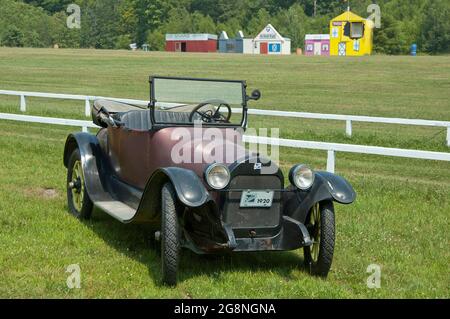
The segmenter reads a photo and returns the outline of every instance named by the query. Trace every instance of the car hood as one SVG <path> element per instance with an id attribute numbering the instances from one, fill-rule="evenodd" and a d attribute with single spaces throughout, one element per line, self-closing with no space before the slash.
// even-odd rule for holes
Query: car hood
<path id="1" fill-rule="evenodd" d="M 242 141 L 242 134 L 234 129 L 215 129 L 203 129 L 203 135 L 186 137 L 187 135 L 181 134 L 177 137 L 178 141 L 173 146 L 171 150 L 171 160 L 178 166 L 193 170 L 203 175 L 205 167 L 213 163 L 221 163 L 229 166 L 244 157 L 248 156 L 249 152 Z"/>

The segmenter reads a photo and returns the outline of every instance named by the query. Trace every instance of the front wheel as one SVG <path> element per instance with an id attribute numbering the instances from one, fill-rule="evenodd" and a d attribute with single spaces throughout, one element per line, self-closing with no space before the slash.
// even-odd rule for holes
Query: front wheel
<path id="1" fill-rule="evenodd" d="M 162 280 L 164 284 L 172 286 L 176 285 L 177 281 L 177 273 L 179 261 L 180 249 L 180 228 L 177 213 L 177 204 L 175 192 L 172 184 L 166 183 L 162 189 L 162 199 L 161 206 L 162 210 L 161 219 L 162 219 L 161 226 L 161 251 L 162 273 Z"/>
<path id="2" fill-rule="evenodd" d="M 317 203 L 312 207 L 306 222 L 306 227 L 308 228 L 313 244 L 308 247 L 304 247 L 304 256 L 305 264 L 312 274 L 322 277 L 326 277 L 328 274 L 331 267 L 333 257 L 335 241 L 335 217 L 333 203 L 328 201 L 326 202 Z"/>

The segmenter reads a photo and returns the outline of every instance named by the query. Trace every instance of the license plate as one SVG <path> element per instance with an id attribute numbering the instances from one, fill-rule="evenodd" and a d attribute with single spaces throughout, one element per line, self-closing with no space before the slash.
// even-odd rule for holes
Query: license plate
<path id="1" fill-rule="evenodd" d="M 272 191 L 258 191 L 246 190 L 248 191 L 243 191 L 240 204 L 240 207 L 271 207 L 273 202 L 274 192 Z"/>

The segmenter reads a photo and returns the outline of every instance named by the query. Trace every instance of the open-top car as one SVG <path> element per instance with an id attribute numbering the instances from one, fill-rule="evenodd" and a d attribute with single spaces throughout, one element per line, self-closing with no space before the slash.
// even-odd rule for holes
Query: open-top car
<path id="1" fill-rule="evenodd" d="M 355 200 L 355 191 L 344 178 L 327 172 L 314 171 L 304 164 L 297 164 L 289 171 L 289 185 L 285 186 L 285 177 L 275 162 L 268 158 L 245 149 L 242 138 L 248 122 L 247 102 L 261 98 L 258 90 L 247 96 L 245 81 L 150 77 L 150 102 L 147 108 L 106 100 L 95 101 L 92 110 L 93 122 L 102 128 L 97 134 L 77 133 L 68 136 L 64 152 L 64 164 L 67 168 L 67 199 L 70 212 L 78 218 L 89 219 L 94 206 L 123 223 L 145 223 L 150 225 L 155 239 L 161 242 L 162 282 L 172 285 L 176 283 L 181 248 L 187 248 L 199 254 L 232 252 L 297 250 L 303 246 L 306 265 L 311 273 L 326 277 L 331 267 L 335 239 L 334 202 L 349 204 Z"/>

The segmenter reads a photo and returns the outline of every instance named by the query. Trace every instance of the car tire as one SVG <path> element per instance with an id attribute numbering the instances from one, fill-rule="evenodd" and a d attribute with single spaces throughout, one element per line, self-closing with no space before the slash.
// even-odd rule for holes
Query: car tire
<path id="1" fill-rule="evenodd" d="M 335 242 L 335 216 L 333 204 L 330 200 L 324 202 L 318 203 L 313 206 L 307 218 L 306 225 L 310 233 L 311 238 L 313 241 L 313 246 L 304 247 L 304 255 L 305 265 L 312 275 L 323 277 L 327 277 L 332 264 Z"/>
<path id="2" fill-rule="evenodd" d="M 68 165 L 67 180 L 66 187 L 67 185 L 67 200 L 69 212 L 77 218 L 80 219 L 90 219 L 92 212 L 93 208 L 93 204 L 87 192 L 85 182 L 84 174 L 81 162 L 81 158 L 80 153 L 77 147 L 72 153 L 69 159 Z"/>
<path id="3" fill-rule="evenodd" d="M 162 199 L 161 206 L 162 210 L 161 219 L 161 246 L 162 280 L 164 284 L 171 286 L 177 285 L 177 274 L 180 255 L 180 228 L 177 213 L 177 200 L 173 186 L 169 183 L 166 183 L 163 187 L 161 193 Z"/>

